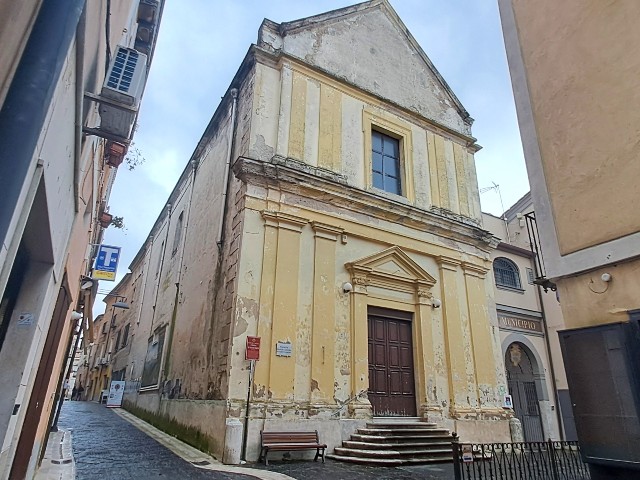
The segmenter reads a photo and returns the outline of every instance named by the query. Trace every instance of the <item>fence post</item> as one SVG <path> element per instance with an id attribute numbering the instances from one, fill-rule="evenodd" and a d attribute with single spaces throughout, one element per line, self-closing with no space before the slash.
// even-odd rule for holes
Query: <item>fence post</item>
<path id="1" fill-rule="evenodd" d="M 556 463 L 556 457 L 553 442 L 550 437 L 547 442 L 549 453 L 550 461 L 550 465 L 552 472 L 553 476 L 553 480 L 560 480 L 558 469 L 558 465 Z"/>
<path id="2" fill-rule="evenodd" d="M 454 478 L 456 480 L 462 480 L 462 468 L 460 456 L 459 439 L 456 432 L 452 432 L 452 450 L 453 456 Z"/>

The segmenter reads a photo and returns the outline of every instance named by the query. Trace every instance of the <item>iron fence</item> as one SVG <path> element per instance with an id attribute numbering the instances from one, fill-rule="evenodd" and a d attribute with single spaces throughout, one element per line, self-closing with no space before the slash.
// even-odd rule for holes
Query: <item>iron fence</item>
<path id="1" fill-rule="evenodd" d="M 590 480 L 589 470 L 582 460 L 578 443 L 570 441 L 527 442 L 476 444 L 460 443 L 454 432 L 452 444 L 455 476 L 456 480 Z"/>

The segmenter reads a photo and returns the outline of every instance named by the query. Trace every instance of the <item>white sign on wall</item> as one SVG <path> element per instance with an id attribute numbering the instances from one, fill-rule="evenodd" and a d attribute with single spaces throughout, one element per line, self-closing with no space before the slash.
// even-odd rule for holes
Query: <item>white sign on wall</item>
<path id="1" fill-rule="evenodd" d="M 277 342 L 276 345 L 276 356 L 287 357 L 291 357 L 292 353 L 292 346 L 291 342 L 286 341 L 288 342 Z"/>

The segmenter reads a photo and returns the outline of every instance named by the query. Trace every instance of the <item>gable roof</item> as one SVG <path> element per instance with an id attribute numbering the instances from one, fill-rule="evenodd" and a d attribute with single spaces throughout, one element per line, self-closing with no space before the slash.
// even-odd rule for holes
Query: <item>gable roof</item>
<path id="1" fill-rule="evenodd" d="M 415 111 L 425 117 L 466 134 L 470 134 L 470 127 L 473 121 L 469 114 L 387 0 L 371 0 L 362 3 L 294 21 L 279 24 L 265 19 L 260 29 L 258 44 L 293 56 L 342 78 L 363 89 Z M 375 64 L 384 69 L 383 61 L 392 61 L 389 70 L 376 77 L 369 69 Z M 359 42 L 358 34 L 369 35 Z M 459 118 L 453 119 L 453 113 Z"/>

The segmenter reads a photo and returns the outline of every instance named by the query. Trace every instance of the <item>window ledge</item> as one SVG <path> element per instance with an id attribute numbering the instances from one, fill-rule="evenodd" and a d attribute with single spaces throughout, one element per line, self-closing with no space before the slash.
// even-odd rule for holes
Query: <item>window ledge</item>
<path id="1" fill-rule="evenodd" d="M 379 188 L 372 186 L 370 186 L 368 190 L 377 195 L 403 203 L 407 205 L 412 205 L 408 198 L 406 196 L 402 195 L 395 194 Z"/>
<path id="2" fill-rule="evenodd" d="M 510 287 L 510 286 L 496 284 L 496 288 L 501 289 L 499 290 L 504 290 L 516 293 L 523 294 L 525 293 L 525 290 L 521 288 Z"/>

